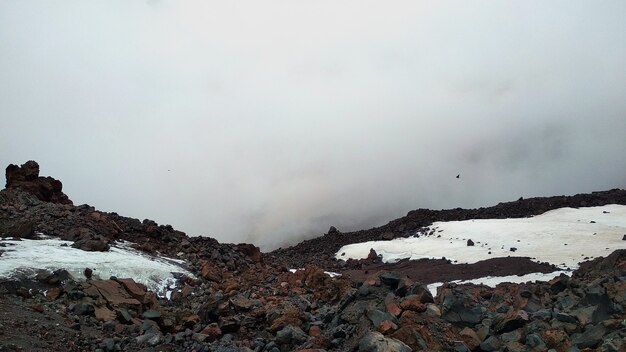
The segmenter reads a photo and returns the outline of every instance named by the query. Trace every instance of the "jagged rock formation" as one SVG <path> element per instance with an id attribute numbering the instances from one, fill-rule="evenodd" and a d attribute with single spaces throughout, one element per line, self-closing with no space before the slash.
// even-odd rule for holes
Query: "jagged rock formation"
<path id="1" fill-rule="evenodd" d="M 51 177 L 43 177 L 39 176 L 39 166 L 37 162 L 30 160 L 20 166 L 10 164 L 6 169 L 6 189 L 21 189 L 33 195 L 42 201 L 63 204 L 72 204 L 72 201 L 62 191 L 62 182 Z"/>

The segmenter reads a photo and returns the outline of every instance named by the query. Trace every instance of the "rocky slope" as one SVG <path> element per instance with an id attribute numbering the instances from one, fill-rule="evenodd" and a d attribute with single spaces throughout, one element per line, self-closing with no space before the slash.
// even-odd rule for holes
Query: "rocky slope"
<path id="1" fill-rule="evenodd" d="M 0 351 L 412 351 L 626 351 L 626 250 L 616 251 L 609 256 L 585 263 L 571 277 L 561 276 L 547 283 L 503 284 L 493 288 L 483 286 L 445 284 L 434 298 L 425 286 L 423 277 L 408 277 L 402 270 L 377 263 L 375 258 L 343 265 L 331 258 L 337 249 L 348 243 L 407 235 L 433 221 L 496 217 L 525 216 L 564 206 L 587 206 L 613 203 L 626 204 L 626 191 L 619 190 L 567 197 L 533 198 L 482 209 L 433 211 L 420 209 L 379 228 L 347 234 L 331 231 L 325 236 L 267 254 L 250 244 L 222 244 L 207 237 L 189 237 L 169 226 L 98 211 L 88 205 L 74 206 L 62 193 L 61 183 L 51 178 L 39 178 L 37 163 L 29 162 L 20 167 L 10 166 L 7 170 L 7 189 L 0 191 L 0 233 L 3 237 L 36 238 L 39 232 L 73 241 L 75 246 L 86 251 L 107 251 L 117 240 L 131 241 L 138 250 L 184 259 L 196 277 L 180 277 L 170 300 L 161 299 L 131 278 L 89 279 L 90 271 L 85 269 L 85 278 L 73 278 L 61 269 L 53 272 L 41 271 L 33 278 L 0 278 Z M 360 270 L 358 278 L 331 277 L 323 272 L 328 268 Z M 482 275 L 477 268 L 467 267 L 460 270 L 470 276 Z M 9 241 L 0 241 L 0 253 L 10 250 Z M 42 191 L 41 183 L 54 185 L 52 193 Z M 451 263 L 445 263 L 448 267 L 440 272 L 455 271 Z M 305 268 L 292 273 L 288 268 Z"/>

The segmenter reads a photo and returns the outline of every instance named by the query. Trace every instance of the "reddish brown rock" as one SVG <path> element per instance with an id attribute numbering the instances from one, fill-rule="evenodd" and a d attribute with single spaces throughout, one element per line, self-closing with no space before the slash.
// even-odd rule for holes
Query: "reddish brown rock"
<path id="1" fill-rule="evenodd" d="M 220 337 L 222 335 L 222 331 L 218 325 L 217 323 L 212 323 L 208 325 L 199 333 L 209 336 L 208 337 L 208 341 L 213 341 Z"/>
<path id="2" fill-rule="evenodd" d="M 308 331 L 309 336 L 314 337 L 318 337 L 322 335 L 322 332 L 320 327 L 316 325 L 312 325 L 309 329 L 309 333 Z"/>
<path id="3" fill-rule="evenodd" d="M 426 310 L 426 305 L 422 303 L 419 296 L 415 295 L 409 295 L 411 296 L 407 296 L 400 304 L 400 307 L 404 310 L 409 310 L 417 312 L 425 312 Z"/>
<path id="4" fill-rule="evenodd" d="M 49 301 L 53 301 L 60 297 L 63 292 L 63 289 L 60 287 L 54 287 L 50 289 L 49 289 L 47 293 L 46 292 L 46 297 Z"/>
<path id="5" fill-rule="evenodd" d="M 219 282 L 218 283 L 222 281 L 222 275 L 220 270 L 212 263 L 208 261 L 205 261 L 202 266 L 201 269 L 201 277 L 207 280 L 215 282 Z"/>
<path id="6" fill-rule="evenodd" d="M 188 298 L 191 294 L 193 291 L 193 287 L 192 287 L 189 285 L 185 285 L 181 291 L 181 294 L 183 298 Z"/>
<path id="7" fill-rule="evenodd" d="M 262 263 L 262 255 L 259 247 L 254 246 L 253 244 L 241 243 L 237 245 L 236 244 L 236 249 L 240 251 L 254 262 L 257 263 Z"/>
<path id="8" fill-rule="evenodd" d="M 378 331 L 385 335 L 389 334 L 398 329 L 398 326 L 394 323 L 388 320 L 385 320 L 377 327 Z"/>
<path id="9" fill-rule="evenodd" d="M 106 307 L 96 307 L 95 310 L 95 316 L 97 320 L 102 321 L 111 321 L 116 319 L 116 313 Z"/>
<path id="10" fill-rule="evenodd" d="M 401 315 L 402 311 L 402 310 L 395 301 L 390 301 L 385 304 L 386 310 L 387 312 L 396 317 L 398 317 Z"/>
<path id="11" fill-rule="evenodd" d="M 562 330 L 550 329 L 552 330 L 547 330 L 543 332 L 543 339 L 546 344 L 549 348 L 556 348 L 560 346 L 564 342 L 569 338 L 566 332 Z"/>
<path id="12" fill-rule="evenodd" d="M 468 327 L 466 327 L 460 331 L 459 334 L 463 340 L 463 341 L 467 347 L 471 350 L 476 350 L 479 346 L 481 342 L 481 340 L 475 331 Z"/>
<path id="13" fill-rule="evenodd" d="M 289 325 L 293 325 L 295 327 L 301 327 L 305 318 L 303 312 L 298 309 L 294 307 L 290 307 L 284 311 L 282 315 L 278 316 L 275 320 L 272 321 L 270 327 L 270 331 L 275 332 Z"/>
<path id="14" fill-rule="evenodd" d="M 145 285 L 138 283 L 136 283 L 133 279 L 129 278 L 125 278 L 123 279 L 117 279 L 117 280 L 133 298 L 143 302 L 145 298 L 147 293 L 147 289 Z"/>
<path id="15" fill-rule="evenodd" d="M 127 307 L 139 310 L 141 309 L 141 302 L 134 298 L 125 290 L 121 284 L 116 281 L 110 280 L 100 280 L 91 282 L 92 287 L 96 288 L 99 293 L 107 302 L 113 306 L 123 307 Z"/>
<path id="16" fill-rule="evenodd" d="M 31 160 L 20 166 L 11 164 L 5 170 L 6 182 L 5 189 L 17 188 L 32 194 L 42 201 L 63 204 L 72 204 L 72 202 L 62 191 L 62 182 L 51 177 L 39 177 L 39 166 L 37 162 Z"/>
<path id="17" fill-rule="evenodd" d="M 197 324 L 200 323 L 201 319 L 197 314 L 193 314 L 188 316 L 183 319 L 183 322 L 186 327 L 192 327 Z"/>

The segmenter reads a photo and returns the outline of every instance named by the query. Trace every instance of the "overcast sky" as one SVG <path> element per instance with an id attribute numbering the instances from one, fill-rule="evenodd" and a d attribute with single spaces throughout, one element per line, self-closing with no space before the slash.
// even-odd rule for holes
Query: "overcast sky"
<path id="1" fill-rule="evenodd" d="M 88 203 L 99 209 L 171 225 L 191 235 L 208 235 L 227 242 L 253 242 L 267 250 L 325 232 L 331 224 L 342 230 L 376 227 L 419 207 L 440 208 L 487 206 L 523 197 L 569 194 L 626 187 L 626 1 L 612 1 L 264 1 L 0 1 L 0 160 L 2 166 L 34 159 L 40 163 L 43 174 L 63 180 L 64 190 L 76 204 Z"/>

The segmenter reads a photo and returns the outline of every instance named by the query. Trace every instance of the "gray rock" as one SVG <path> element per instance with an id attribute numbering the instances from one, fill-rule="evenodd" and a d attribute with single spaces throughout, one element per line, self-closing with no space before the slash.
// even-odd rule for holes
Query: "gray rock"
<path id="1" fill-rule="evenodd" d="M 358 351 L 363 352 L 412 352 L 411 348 L 402 342 L 396 339 L 392 338 L 388 338 L 381 334 L 381 333 L 370 331 L 359 341 Z"/>
<path id="2" fill-rule="evenodd" d="M 488 352 L 498 351 L 500 347 L 500 344 L 496 336 L 490 336 L 484 340 L 480 345 L 480 347 L 483 351 Z"/>
<path id="3" fill-rule="evenodd" d="M 479 304 L 467 291 L 459 287 L 455 287 L 443 297 L 442 310 L 442 318 L 449 322 L 467 326 L 473 326 L 481 321 L 486 309 Z"/>
<path id="4" fill-rule="evenodd" d="M 416 283 L 411 286 L 411 287 L 407 293 L 407 294 L 412 295 L 416 295 L 420 297 L 420 302 L 423 303 L 434 303 L 434 299 L 431 293 L 428 289 L 427 286 L 421 283 Z"/>
<path id="5" fill-rule="evenodd" d="M 426 305 L 426 310 L 425 314 L 432 317 L 441 317 L 441 311 L 437 305 L 430 303 Z"/>
<path id="6" fill-rule="evenodd" d="M 597 307 L 595 306 L 589 306 L 591 307 L 580 308 L 572 312 L 572 316 L 576 318 L 580 323 L 581 326 L 587 326 L 585 325 L 592 323 L 596 323 L 593 318 L 595 311 L 596 313 Z"/>
<path id="7" fill-rule="evenodd" d="M 558 312 L 555 317 L 558 321 L 572 324 L 577 324 L 578 322 L 578 320 L 574 316 L 564 313 Z"/>
<path id="8" fill-rule="evenodd" d="M 142 345 L 142 344 L 146 344 L 151 346 L 155 346 L 162 342 L 162 337 L 160 334 L 151 332 L 143 335 L 138 336 L 136 339 L 137 344 Z"/>
<path id="9" fill-rule="evenodd" d="M 280 345 L 299 345 L 307 341 L 308 335 L 302 331 L 299 327 L 296 327 L 289 325 L 277 332 L 276 337 L 276 343 Z"/>
<path id="10" fill-rule="evenodd" d="M 576 347 L 584 349 L 585 348 L 593 348 L 599 344 L 602 340 L 602 338 L 606 332 L 605 327 L 601 324 L 596 325 L 588 327 L 582 334 L 577 334 L 572 338 L 572 342 Z"/>
<path id="11" fill-rule="evenodd" d="M 505 344 L 507 344 L 511 342 L 517 342 L 521 340 L 522 335 L 520 329 L 515 330 L 510 332 L 504 333 L 500 336 L 500 340 Z"/>
<path id="12" fill-rule="evenodd" d="M 71 309 L 72 313 L 78 315 L 94 315 L 95 309 L 93 305 L 88 303 L 78 303 L 71 307 Z"/>
<path id="13" fill-rule="evenodd" d="M 397 324 L 398 322 L 396 318 L 390 314 L 379 310 L 373 309 L 367 311 L 367 316 L 375 327 L 378 327 L 383 321 L 387 320 L 391 321 Z"/>
<path id="14" fill-rule="evenodd" d="M 129 313 L 126 309 L 117 309 L 116 312 L 117 317 L 120 322 L 124 324 L 133 324 L 132 316 Z"/>
<path id="15" fill-rule="evenodd" d="M 535 348 L 539 350 L 545 350 L 546 348 L 545 342 L 543 340 L 540 336 L 539 334 L 533 333 L 527 335 L 525 340 L 526 346 L 530 347 L 531 348 Z"/>
<path id="16" fill-rule="evenodd" d="M 401 279 L 401 274 L 397 272 L 385 272 L 380 275 L 380 279 L 382 283 L 392 288 L 392 289 L 396 289 Z"/>
<path id="17" fill-rule="evenodd" d="M 146 310 L 142 315 L 143 318 L 146 319 L 154 320 L 158 320 L 161 318 L 161 314 L 159 311 L 153 310 Z"/>
<path id="18" fill-rule="evenodd" d="M 105 351 L 114 351 L 115 349 L 115 340 L 112 338 L 105 338 L 103 341 L 103 343 Z"/>

